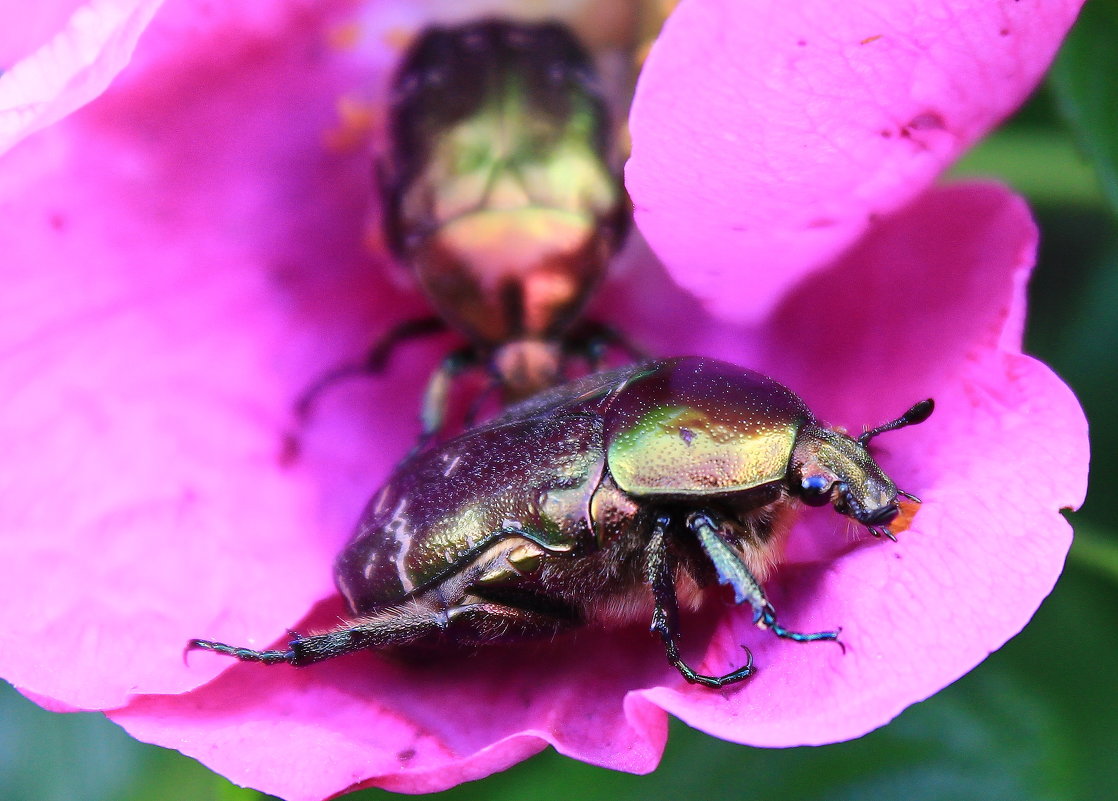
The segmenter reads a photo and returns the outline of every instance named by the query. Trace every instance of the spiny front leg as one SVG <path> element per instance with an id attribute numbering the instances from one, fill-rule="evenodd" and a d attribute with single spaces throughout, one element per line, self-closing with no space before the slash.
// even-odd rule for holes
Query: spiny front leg
<path id="1" fill-rule="evenodd" d="M 689 516 L 687 526 L 695 535 L 715 570 L 719 583 L 731 587 L 735 594 L 735 604 L 749 603 L 753 610 L 753 623 L 761 628 L 771 630 L 776 636 L 799 642 L 826 640 L 837 641 L 839 630 L 810 633 L 801 633 L 786 629 L 777 621 L 775 610 L 766 598 L 763 588 L 753 575 L 736 550 L 726 543 L 721 534 L 721 527 L 707 514 L 699 512 Z"/>
<path id="2" fill-rule="evenodd" d="M 646 579 L 652 591 L 655 603 L 651 628 L 661 636 L 669 663 L 677 669 L 687 681 L 713 688 L 719 688 L 748 678 L 753 672 L 752 654 L 746 648 L 747 664 L 731 673 L 718 677 L 699 674 L 686 664 L 679 655 L 676 641 L 679 631 L 678 603 L 676 598 L 674 561 L 667 546 L 667 530 L 670 520 L 662 516 L 656 520 L 646 551 Z"/>

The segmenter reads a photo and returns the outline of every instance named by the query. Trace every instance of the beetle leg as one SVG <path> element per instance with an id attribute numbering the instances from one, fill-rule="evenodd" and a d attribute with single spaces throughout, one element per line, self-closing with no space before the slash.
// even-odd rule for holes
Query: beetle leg
<path id="1" fill-rule="evenodd" d="M 688 518 L 687 527 L 696 535 L 703 550 L 710 560 L 720 583 L 731 587 L 735 594 L 735 604 L 749 603 L 753 610 L 753 623 L 761 628 L 771 630 L 776 636 L 800 642 L 823 640 L 837 640 L 839 631 L 804 633 L 787 630 L 777 621 L 775 610 L 767 599 L 762 586 L 752 574 L 738 553 L 721 537 L 719 527 L 707 514 L 695 513 Z"/>
<path id="2" fill-rule="evenodd" d="M 674 561 L 667 546 L 667 527 L 670 521 L 665 517 L 659 517 L 656 522 L 646 550 L 646 576 L 655 601 L 651 630 L 659 634 L 663 642 L 668 661 L 688 682 L 716 688 L 743 680 L 754 673 L 752 655 L 747 648 L 747 665 L 720 677 L 698 674 L 681 659 L 676 642 L 679 630 L 678 602 L 676 598 Z"/>
<path id="3" fill-rule="evenodd" d="M 365 375 L 375 375 L 383 371 L 396 347 L 405 342 L 439 333 L 446 330 L 447 326 L 441 318 L 432 316 L 403 321 L 395 326 L 377 341 L 361 361 L 338 366 L 320 376 L 301 393 L 294 404 L 294 411 L 299 421 L 304 422 L 308 419 L 319 396 L 329 388 L 344 380 Z"/>
<path id="4" fill-rule="evenodd" d="M 600 370 L 603 365 L 606 349 L 612 346 L 620 350 L 633 362 L 646 361 L 651 357 L 648 353 L 637 346 L 624 334 L 612 326 L 593 320 L 585 320 L 565 339 L 567 352 L 583 356 L 592 372 Z"/>
<path id="5" fill-rule="evenodd" d="M 490 399 L 493 395 L 501 386 L 501 379 L 496 376 L 491 376 L 486 385 L 472 400 L 469 407 L 466 412 L 463 423 L 466 428 L 472 428 L 474 425 L 486 401 Z"/>
<path id="6" fill-rule="evenodd" d="M 498 642 L 512 642 L 551 636 L 577 623 L 577 616 L 565 617 L 525 607 L 485 601 L 454 606 L 447 610 L 448 627 L 445 635 L 457 645 L 479 645 Z"/>
<path id="7" fill-rule="evenodd" d="M 362 650 L 391 648 L 408 645 L 423 640 L 434 641 L 443 637 L 461 645 L 509 642 L 554 634 L 575 623 L 576 617 L 567 618 L 531 609 L 478 600 L 445 608 L 393 608 L 358 619 L 338 629 L 304 637 L 295 636 L 286 650 L 254 650 L 196 638 L 188 643 L 187 650 L 202 649 L 231 656 L 241 661 L 274 664 L 284 663 L 301 667 Z"/>
<path id="8" fill-rule="evenodd" d="M 466 347 L 453 352 L 445 358 L 429 379 L 423 398 L 421 412 L 422 431 L 417 447 L 421 447 L 441 430 L 445 422 L 449 401 L 450 388 L 455 378 L 465 370 L 477 364 L 477 355 L 474 348 Z"/>
<path id="9" fill-rule="evenodd" d="M 243 661 L 271 664 L 285 663 L 297 666 L 304 666 L 360 650 L 393 647 L 407 644 L 436 635 L 447 627 L 446 614 L 428 610 L 392 608 L 357 620 L 342 628 L 304 637 L 297 636 L 289 642 L 287 650 L 274 650 L 258 651 L 200 639 L 191 640 L 186 649 L 204 649 L 231 656 Z"/>
<path id="10" fill-rule="evenodd" d="M 219 642 L 197 639 L 189 640 L 186 650 L 207 650 L 235 657 L 241 661 L 254 662 L 260 662 L 266 664 L 293 663 L 294 651 L 272 650 L 261 651 L 240 647 L 232 646 Z"/>

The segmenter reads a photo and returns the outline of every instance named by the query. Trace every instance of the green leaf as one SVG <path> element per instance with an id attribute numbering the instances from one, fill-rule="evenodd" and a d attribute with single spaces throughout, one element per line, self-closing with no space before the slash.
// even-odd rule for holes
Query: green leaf
<path id="1" fill-rule="evenodd" d="M 143 801 L 253 801 L 265 797 L 256 791 L 240 788 L 177 752 L 139 743 L 99 713 L 52 714 L 38 707 L 0 680 L 0 799 L 7 801 Z"/>
<path id="2" fill-rule="evenodd" d="M 1087 3 L 1061 51 L 1051 74 L 1051 84 L 1056 95 L 1059 108 L 1074 130 L 1082 148 L 1095 167 L 1105 193 L 1113 209 L 1118 211 L 1118 46 L 1118 0 L 1093 0 Z"/>
<path id="3" fill-rule="evenodd" d="M 1102 200 L 1098 177 L 1083 156 L 1060 130 L 1029 125 L 1010 127 L 996 131 L 967 153 L 951 170 L 950 176 L 954 178 L 972 177 L 992 178 L 1008 184 L 1035 204 L 1069 204 L 1083 206 L 1099 204 Z"/>
<path id="4" fill-rule="evenodd" d="M 1118 585 L 1118 537 L 1111 533 L 1081 522 L 1075 522 L 1075 538 L 1069 558 L 1075 564 L 1094 571 L 1099 575 Z"/>

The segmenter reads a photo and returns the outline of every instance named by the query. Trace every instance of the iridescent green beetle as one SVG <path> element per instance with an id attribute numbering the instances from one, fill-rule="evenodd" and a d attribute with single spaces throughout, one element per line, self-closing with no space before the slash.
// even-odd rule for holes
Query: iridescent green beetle
<path id="1" fill-rule="evenodd" d="M 631 349 L 612 329 L 578 318 L 630 227 L 630 204 L 620 179 L 621 154 L 593 62 L 571 32 L 559 23 L 529 23 L 489 19 L 424 29 L 403 56 L 392 86 L 388 130 L 389 146 L 376 167 L 384 230 L 390 249 L 411 272 L 439 315 L 398 325 L 359 365 L 347 366 L 321 379 L 299 403 L 304 408 L 321 388 L 344 375 L 379 371 L 398 342 L 449 328 L 463 335 L 469 344 L 451 354 L 431 379 L 422 415 L 426 434 L 441 428 L 453 377 L 475 365 L 488 370 L 505 403 L 515 402 L 561 382 L 568 360 L 579 355 L 594 363 L 602 346 L 612 344 Z"/>
<path id="2" fill-rule="evenodd" d="M 813 506 L 829 504 L 876 535 L 890 536 L 904 498 L 919 500 L 898 488 L 868 453 L 867 446 L 878 433 L 925 421 L 934 409 L 931 399 L 916 404 L 902 416 L 854 438 L 821 424 L 798 396 L 773 379 L 722 361 L 690 357 L 651 362 L 593 375 L 543 393 L 513 408 L 490 424 L 413 455 L 402 462 L 368 506 L 354 537 L 338 558 L 334 575 L 355 619 L 333 631 L 294 639 L 286 650 L 255 651 L 197 639 L 192 645 L 252 661 L 305 665 L 355 651 L 418 645 L 471 645 L 544 637 L 577 625 L 612 626 L 647 620 L 663 640 L 669 662 L 689 681 L 717 688 L 752 674 L 752 662 L 723 676 L 700 675 L 682 661 L 677 649 L 679 604 L 697 608 L 707 588 L 719 583 L 732 587 L 736 602 L 750 604 L 755 624 L 792 641 L 835 640 L 838 632 L 797 633 L 782 627 L 760 584 L 780 558 L 797 500 Z"/>

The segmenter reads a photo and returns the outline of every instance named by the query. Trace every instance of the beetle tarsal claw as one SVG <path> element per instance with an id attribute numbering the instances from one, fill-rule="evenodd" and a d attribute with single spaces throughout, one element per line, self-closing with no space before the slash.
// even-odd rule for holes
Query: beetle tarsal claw
<path id="1" fill-rule="evenodd" d="M 868 532 L 875 537 L 879 539 L 884 536 L 893 542 L 898 542 L 898 541 L 894 533 L 889 529 L 885 527 L 876 527 L 872 526 L 867 528 Z"/>
<path id="2" fill-rule="evenodd" d="M 697 673 L 682 661 L 672 646 L 668 650 L 669 662 L 676 668 L 687 682 L 715 689 L 739 682 L 748 678 L 755 672 L 753 655 L 750 649 L 743 644 L 742 648 L 746 653 L 746 665 L 721 676 L 712 676 Z"/>
<path id="3" fill-rule="evenodd" d="M 241 661 L 262 663 L 267 665 L 283 663 L 294 664 L 296 658 L 294 650 L 289 649 L 285 651 L 277 650 L 260 651 L 241 647 L 232 646 L 219 642 L 197 639 L 193 639 L 188 642 L 184 653 L 192 650 L 208 650 L 213 652 L 231 656 Z"/>
<path id="4" fill-rule="evenodd" d="M 825 640 L 837 641 L 841 629 L 809 633 L 803 633 L 789 630 L 785 628 L 777 621 L 775 610 L 769 603 L 754 612 L 754 623 L 760 628 L 770 631 L 778 637 L 798 642 L 809 642 Z"/>

